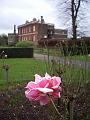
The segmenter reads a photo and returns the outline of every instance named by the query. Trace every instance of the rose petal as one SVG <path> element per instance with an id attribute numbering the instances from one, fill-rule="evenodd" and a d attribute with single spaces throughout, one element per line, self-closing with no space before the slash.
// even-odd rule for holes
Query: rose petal
<path id="1" fill-rule="evenodd" d="M 61 82 L 61 78 L 59 77 L 54 76 L 53 78 L 52 76 L 52 80 L 53 84 L 52 82 L 52 88 L 54 89 L 58 88 Z"/>
<path id="2" fill-rule="evenodd" d="M 51 79 L 51 77 L 46 71 L 45 78 L 47 79 Z"/>
<path id="3" fill-rule="evenodd" d="M 43 88 L 48 87 L 49 82 L 47 81 L 49 80 L 43 79 L 42 81 L 38 83 L 39 87 Z"/>
<path id="4" fill-rule="evenodd" d="M 37 90 L 32 90 L 30 91 L 29 90 L 25 91 L 25 93 L 26 97 L 30 100 L 35 100 L 39 95 L 39 91 Z"/>
<path id="5" fill-rule="evenodd" d="M 29 82 L 25 88 L 30 89 L 36 88 L 37 86 L 37 84 L 36 83 L 31 81 L 32 82 Z"/>
<path id="6" fill-rule="evenodd" d="M 52 96 L 55 98 L 60 98 L 61 97 L 60 92 L 53 92 Z"/>
<path id="7" fill-rule="evenodd" d="M 43 93 L 46 93 L 53 92 L 53 90 L 48 88 L 38 88 L 36 89 Z"/>
<path id="8" fill-rule="evenodd" d="M 40 105 L 44 105 L 48 104 L 49 100 L 48 102 L 48 97 L 46 96 L 42 96 L 40 100 Z"/>
<path id="9" fill-rule="evenodd" d="M 42 77 L 40 75 L 36 74 L 35 75 L 35 83 L 40 83 L 38 82 L 42 81 Z"/>

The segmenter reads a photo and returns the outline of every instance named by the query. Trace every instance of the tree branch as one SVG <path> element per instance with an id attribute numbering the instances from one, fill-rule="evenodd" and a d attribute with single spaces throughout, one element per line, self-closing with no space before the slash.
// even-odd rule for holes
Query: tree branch
<path id="1" fill-rule="evenodd" d="M 76 10 L 75 19 L 77 18 L 77 15 L 80 7 L 81 1 L 82 0 L 78 0 L 78 2 Z"/>

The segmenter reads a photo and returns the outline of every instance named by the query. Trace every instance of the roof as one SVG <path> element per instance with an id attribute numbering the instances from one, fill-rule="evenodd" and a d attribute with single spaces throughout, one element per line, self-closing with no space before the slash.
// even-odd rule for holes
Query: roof
<path id="1" fill-rule="evenodd" d="M 45 24 L 50 26 L 54 26 L 54 24 L 50 23 L 44 23 L 46 22 L 42 23 L 41 22 L 40 20 L 32 19 L 34 20 L 30 22 L 26 20 L 25 24 L 19 25 L 18 28 L 29 25 L 33 24 Z"/>
<path id="2" fill-rule="evenodd" d="M 8 33 L 8 35 L 18 35 L 18 33 Z"/>

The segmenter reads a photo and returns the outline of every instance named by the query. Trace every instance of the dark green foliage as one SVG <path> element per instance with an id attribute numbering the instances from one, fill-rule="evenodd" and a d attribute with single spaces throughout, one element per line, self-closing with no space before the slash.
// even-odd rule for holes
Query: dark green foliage
<path id="1" fill-rule="evenodd" d="M 90 46 L 87 47 L 83 46 L 74 46 L 76 47 L 72 46 L 63 46 L 62 53 L 65 55 L 63 56 L 71 55 L 69 56 L 76 55 L 85 55 L 90 54 Z"/>
<path id="2" fill-rule="evenodd" d="M 33 48 L 0 48 L 0 54 L 3 50 L 4 51 L 8 58 L 32 58 L 33 56 Z"/>
<path id="3" fill-rule="evenodd" d="M 89 39 L 84 38 L 86 39 L 71 40 L 73 39 L 62 40 L 54 39 L 56 40 L 52 39 L 47 40 L 46 38 L 46 40 L 44 39 L 41 41 L 39 41 L 39 46 L 44 48 L 48 46 L 49 47 L 54 47 L 59 48 L 60 52 L 65 56 L 70 55 L 85 55 L 90 54 L 90 39 L 88 38 Z"/>
<path id="4" fill-rule="evenodd" d="M 8 44 L 8 39 L 7 35 L 3 34 L 1 35 L 0 36 L 0 46 L 4 46 Z"/>

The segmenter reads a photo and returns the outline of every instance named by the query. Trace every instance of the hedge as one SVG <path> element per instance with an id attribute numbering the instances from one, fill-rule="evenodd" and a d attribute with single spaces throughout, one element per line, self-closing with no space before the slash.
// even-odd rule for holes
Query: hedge
<path id="1" fill-rule="evenodd" d="M 3 51 L 4 51 L 8 58 L 33 58 L 33 48 L 0 48 L 0 55 L 2 52 Z M 1 58 L 1 55 L 0 56 Z"/>
<path id="2" fill-rule="evenodd" d="M 64 54 L 64 56 L 71 55 L 71 56 L 74 55 L 86 55 L 90 54 L 90 46 L 87 47 L 83 46 L 74 46 L 76 47 L 72 46 L 63 46 L 61 50 L 62 54 Z"/>
<path id="3" fill-rule="evenodd" d="M 63 40 L 57 39 L 41 39 L 43 40 L 38 42 L 39 46 L 45 47 L 46 46 L 51 47 L 49 46 L 54 47 L 59 47 L 61 50 L 62 54 L 66 56 L 69 55 L 85 55 L 90 54 L 90 39 L 85 39 L 81 40 L 83 39 L 73 40 L 69 39 L 65 40 L 61 39 Z"/>

